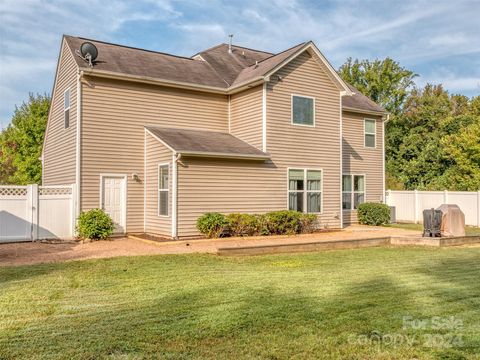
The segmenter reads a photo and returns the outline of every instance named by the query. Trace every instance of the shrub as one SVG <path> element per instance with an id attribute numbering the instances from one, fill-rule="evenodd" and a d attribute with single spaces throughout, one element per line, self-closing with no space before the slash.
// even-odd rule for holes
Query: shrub
<path id="1" fill-rule="evenodd" d="M 312 233 L 316 231 L 318 229 L 319 225 L 318 219 L 317 215 L 313 214 L 302 214 L 301 221 L 301 228 L 300 232 L 303 233 Z"/>
<path id="2" fill-rule="evenodd" d="M 222 214 L 214 212 L 206 213 L 198 218 L 196 225 L 198 230 L 204 235 L 209 238 L 214 238 L 219 237 L 227 230 L 228 224 L 226 217 Z"/>
<path id="3" fill-rule="evenodd" d="M 268 224 L 268 219 L 266 214 L 259 214 L 253 216 L 255 216 L 257 220 L 257 230 L 256 235 L 270 235 L 270 232 Z"/>
<path id="4" fill-rule="evenodd" d="M 386 224 L 390 222 L 390 209 L 388 205 L 379 203 L 363 203 L 358 206 L 357 218 L 358 216 L 359 223 L 367 225 L 373 225 L 377 226 Z"/>
<path id="5" fill-rule="evenodd" d="M 226 234 L 233 236 L 274 235 L 291 235 L 301 233 L 311 233 L 318 229 L 318 220 L 316 214 L 304 214 L 297 211 L 284 210 L 270 212 L 265 214 L 257 215 L 234 213 L 225 216 L 219 213 L 206 213 L 197 219 L 197 228 L 205 237 L 214 238 Z"/>
<path id="6" fill-rule="evenodd" d="M 85 212 L 82 212 L 78 218 L 77 225 L 77 232 L 80 237 L 85 239 L 98 240 L 102 240 L 108 238 L 113 232 L 114 228 L 114 224 L 110 216 L 100 209 L 93 209 Z"/>
<path id="7" fill-rule="evenodd" d="M 270 212 L 265 215 L 269 234 L 280 235 L 290 235 L 299 233 L 301 229 L 301 219 L 303 214 L 297 211 L 287 210 L 283 210 L 281 211 L 276 211 Z"/>
<path id="8" fill-rule="evenodd" d="M 226 219 L 228 223 L 228 227 L 229 231 L 232 236 L 251 236 L 257 234 L 258 230 L 258 216 L 247 214 L 233 213 L 226 216 Z"/>

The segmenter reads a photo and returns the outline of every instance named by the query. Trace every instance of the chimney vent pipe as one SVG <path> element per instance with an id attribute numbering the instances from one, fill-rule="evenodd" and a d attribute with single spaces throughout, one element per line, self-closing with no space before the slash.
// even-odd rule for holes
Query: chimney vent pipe
<path id="1" fill-rule="evenodd" d="M 228 37 L 229 35 L 229 42 L 228 51 L 231 55 L 232 53 L 232 42 L 233 34 L 229 34 Z"/>

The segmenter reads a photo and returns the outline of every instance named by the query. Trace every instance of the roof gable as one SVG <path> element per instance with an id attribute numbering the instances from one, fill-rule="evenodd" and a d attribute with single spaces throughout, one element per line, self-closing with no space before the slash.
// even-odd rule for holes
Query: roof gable
<path id="1" fill-rule="evenodd" d="M 256 50 L 231 45 L 232 52 L 229 53 L 227 44 L 221 44 L 201 52 L 196 55 L 201 57 L 204 61 L 208 62 L 221 77 L 230 85 L 232 85 L 237 77 L 244 69 L 273 56 L 273 54 Z"/>

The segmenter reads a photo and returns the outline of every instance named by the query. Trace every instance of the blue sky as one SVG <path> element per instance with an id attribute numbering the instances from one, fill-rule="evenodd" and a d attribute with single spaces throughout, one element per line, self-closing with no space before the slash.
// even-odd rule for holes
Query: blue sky
<path id="1" fill-rule="evenodd" d="M 234 33 L 234 44 L 276 52 L 307 40 L 313 40 L 336 69 L 349 57 L 375 59 L 389 56 L 420 75 L 415 82 L 422 87 L 426 82 L 443 83 L 450 92 L 472 96 L 480 94 L 480 1 L 408 1 L 381 0 L 363 1 L 307 1 L 297 0 L 241 1 L 197 0 L 143 0 L 129 1 L 107 0 L 0 0 L 0 127 L 7 125 L 15 107 L 28 98 L 28 92 L 51 93 L 61 37 L 64 33 L 155 50 L 189 56 L 201 50 L 226 41 L 229 33 Z"/>

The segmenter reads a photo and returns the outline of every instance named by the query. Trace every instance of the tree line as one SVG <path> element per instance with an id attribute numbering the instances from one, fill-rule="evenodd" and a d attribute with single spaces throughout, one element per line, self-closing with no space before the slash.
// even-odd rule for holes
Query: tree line
<path id="1" fill-rule="evenodd" d="M 374 101 L 384 107 L 390 114 L 390 119 L 386 126 L 385 137 L 386 167 L 386 187 L 390 189 L 400 189 L 476 191 L 480 189 L 480 96 L 470 98 L 460 94 L 450 94 L 440 85 L 428 84 L 422 88 L 416 86 L 414 80 L 418 75 L 403 67 L 397 62 L 389 58 L 382 60 L 353 60 L 349 58 L 339 69 L 340 76 Z M 41 183 L 41 163 L 40 159 L 50 104 L 50 95 L 30 95 L 28 101 L 15 109 L 10 125 L 0 133 L 0 184 L 18 184 Z"/>

